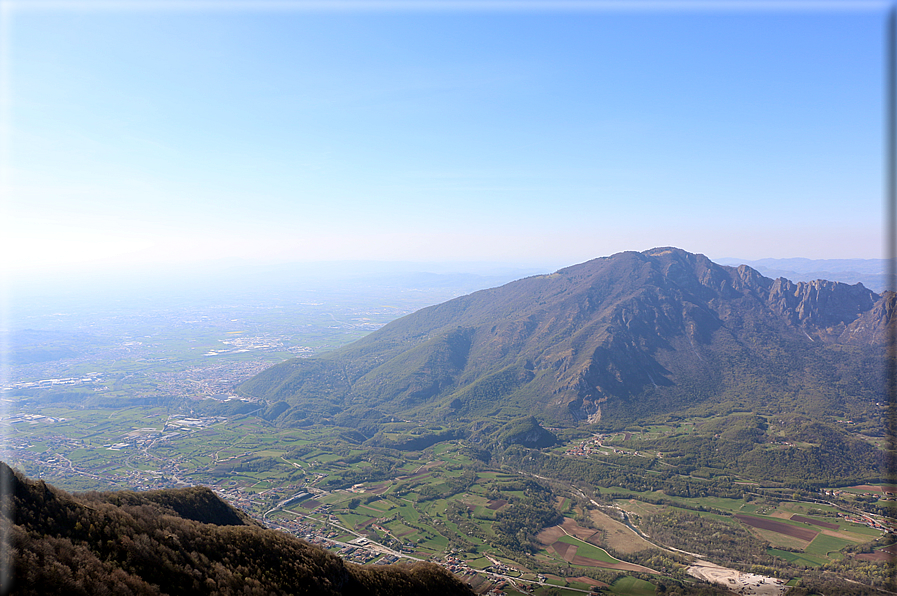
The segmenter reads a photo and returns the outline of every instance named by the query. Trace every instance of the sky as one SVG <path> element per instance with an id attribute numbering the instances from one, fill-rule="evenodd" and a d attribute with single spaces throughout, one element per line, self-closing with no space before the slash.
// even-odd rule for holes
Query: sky
<path id="1" fill-rule="evenodd" d="M 223 261 L 274 262 L 337 260 L 496 262 L 560 267 L 619 252 L 671 245 L 717 258 L 879 258 L 884 256 L 885 3 L 739 3 L 653 3 L 640 10 L 614 3 L 573 3 L 560 9 L 537 3 L 361 3 L 324 6 L 312 3 L 140 2 L 3 2 L 0 56 L 0 250 L 7 275 L 184 266 Z"/>

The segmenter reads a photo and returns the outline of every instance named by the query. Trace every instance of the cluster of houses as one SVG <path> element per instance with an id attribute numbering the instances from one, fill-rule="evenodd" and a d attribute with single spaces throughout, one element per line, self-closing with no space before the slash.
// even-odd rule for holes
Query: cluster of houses
<path id="1" fill-rule="evenodd" d="M 886 525 L 871 516 L 865 515 L 854 515 L 838 514 L 841 516 L 847 521 L 853 523 L 862 524 L 883 532 L 895 532 L 894 528 Z"/>
<path id="2" fill-rule="evenodd" d="M 581 441 L 579 445 L 574 445 L 565 450 L 565 455 L 579 457 L 588 457 L 594 455 L 605 455 L 611 452 L 620 455 L 628 455 L 641 456 L 642 454 L 638 451 L 629 451 L 612 447 L 607 447 L 602 443 L 610 437 L 608 435 L 598 434 L 589 439 Z M 662 453 L 657 455 L 662 458 Z M 631 433 L 627 433 L 628 439 Z"/>
<path id="3" fill-rule="evenodd" d="M 380 553 L 375 552 L 359 546 L 348 545 L 344 545 L 337 550 L 341 557 L 353 563 L 364 564 L 370 563 L 379 557 Z M 376 562 L 379 564 L 386 564 L 398 561 L 398 557 L 387 555 Z"/>
<path id="4" fill-rule="evenodd" d="M 456 575 L 461 576 L 473 571 L 466 562 L 452 555 L 446 555 L 439 564 Z"/>
<path id="5" fill-rule="evenodd" d="M 574 456 L 587 457 L 592 455 L 603 454 L 603 441 L 607 438 L 603 435 L 596 435 L 591 438 L 584 440 L 578 445 L 570 446 L 565 452 L 566 455 Z"/>
<path id="6" fill-rule="evenodd" d="M 258 496 L 254 493 L 245 491 L 238 487 L 228 487 L 226 488 L 217 488 L 213 489 L 216 494 L 228 502 L 228 503 L 245 511 L 250 511 L 254 505 L 260 503 L 252 498 Z"/>

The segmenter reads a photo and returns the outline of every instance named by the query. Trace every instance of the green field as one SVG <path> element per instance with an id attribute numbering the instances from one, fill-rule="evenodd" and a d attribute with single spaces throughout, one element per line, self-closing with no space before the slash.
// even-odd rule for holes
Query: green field
<path id="1" fill-rule="evenodd" d="M 607 552 L 600 548 L 580 540 L 571 536 L 562 536 L 558 541 L 577 546 L 576 555 L 608 563 L 615 563 L 619 560 L 610 556 Z"/>
<path id="2" fill-rule="evenodd" d="M 796 564 L 812 567 L 819 567 L 827 562 L 827 558 L 803 553 L 797 553 L 770 548 L 767 552 L 771 554 Z"/>
<path id="3" fill-rule="evenodd" d="M 633 577 L 623 577 L 612 584 L 611 588 L 614 594 L 621 596 L 653 596 L 656 592 L 655 586 L 649 582 Z"/>
<path id="4" fill-rule="evenodd" d="M 806 547 L 806 554 L 819 555 L 823 557 L 829 557 L 830 553 L 836 553 L 845 547 L 849 545 L 855 544 L 855 542 L 848 540 L 822 534 L 820 534 Z"/>

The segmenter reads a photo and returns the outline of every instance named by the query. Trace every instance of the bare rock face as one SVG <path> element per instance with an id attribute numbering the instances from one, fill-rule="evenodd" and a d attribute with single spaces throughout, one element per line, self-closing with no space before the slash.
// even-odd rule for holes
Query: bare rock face
<path id="1" fill-rule="evenodd" d="M 717 265 L 705 256 L 667 247 L 613 255 L 476 293 L 412 313 L 350 345 L 316 359 L 296 360 L 273 367 L 240 387 L 248 395 L 284 402 L 324 416 L 366 408 L 389 414 L 463 418 L 497 416 L 508 419 L 533 414 L 558 423 L 593 423 L 607 417 L 663 412 L 706 401 L 745 400 L 761 391 L 763 400 L 773 404 L 818 383 L 823 370 L 828 386 L 838 386 L 839 395 L 820 388 L 828 400 L 875 399 L 873 386 L 846 380 L 856 378 L 855 366 L 863 368 L 862 378 L 878 378 L 868 369 L 879 364 L 888 327 L 894 325 L 895 294 L 878 295 L 862 286 L 825 281 L 793 283 L 783 278 L 772 280 L 744 265 L 735 268 Z"/>
<path id="2" fill-rule="evenodd" d="M 897 308 L 897 296 L 894 292 L 886 291 L 876 300 L 871 309 L 862 313 L 851 322 L 838 338 L 838 342 L 846 344 L 886 345 L 889 339 L 895 337 L 897 322 L 895 315 Z"/>
<path id="3" fill-rule="evenodd" d="M 870 311 L 880 297 L 860 284 L 852 285 L 821 280 L 793 283 L 783 277 L 774 281 L 769 291 L 768 301 L 773 311 L 793 324 L 812 330 L 829 328 L 852 323 L 863 313 Z"/>

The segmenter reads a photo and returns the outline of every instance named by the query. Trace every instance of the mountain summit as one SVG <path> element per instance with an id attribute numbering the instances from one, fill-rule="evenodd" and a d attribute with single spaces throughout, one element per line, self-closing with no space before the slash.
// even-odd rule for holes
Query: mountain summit
<path id="1" fill-rule="evenodd" d="M 862 286 L 824 281 L 793 283 L 783 278 L 772 280 L 743 265 L 736 268 L 717 265 L 704 256 L 673 248 L 658 248 L 642 252 L 624 252 L 468 295 L 410 314 L 347 346 L 316 358 L 291 360 L 268 369 L 239 387 L 244 394 L 277 402 L 271 413 L 286 424 L 332 417 L 336 422 L 378 418 L 385 415 L 449 420 L 485 417 L 510 418 L 533 414 L 559 424 L 597 423 L 605 416 L 617 420 L 696 407 L 799 412 L 821 409 L 831 416 L 855 415 L 882 400 L 882 356 L 888 325 L 894 325 L 895 293 L 876 294 Z"/>

